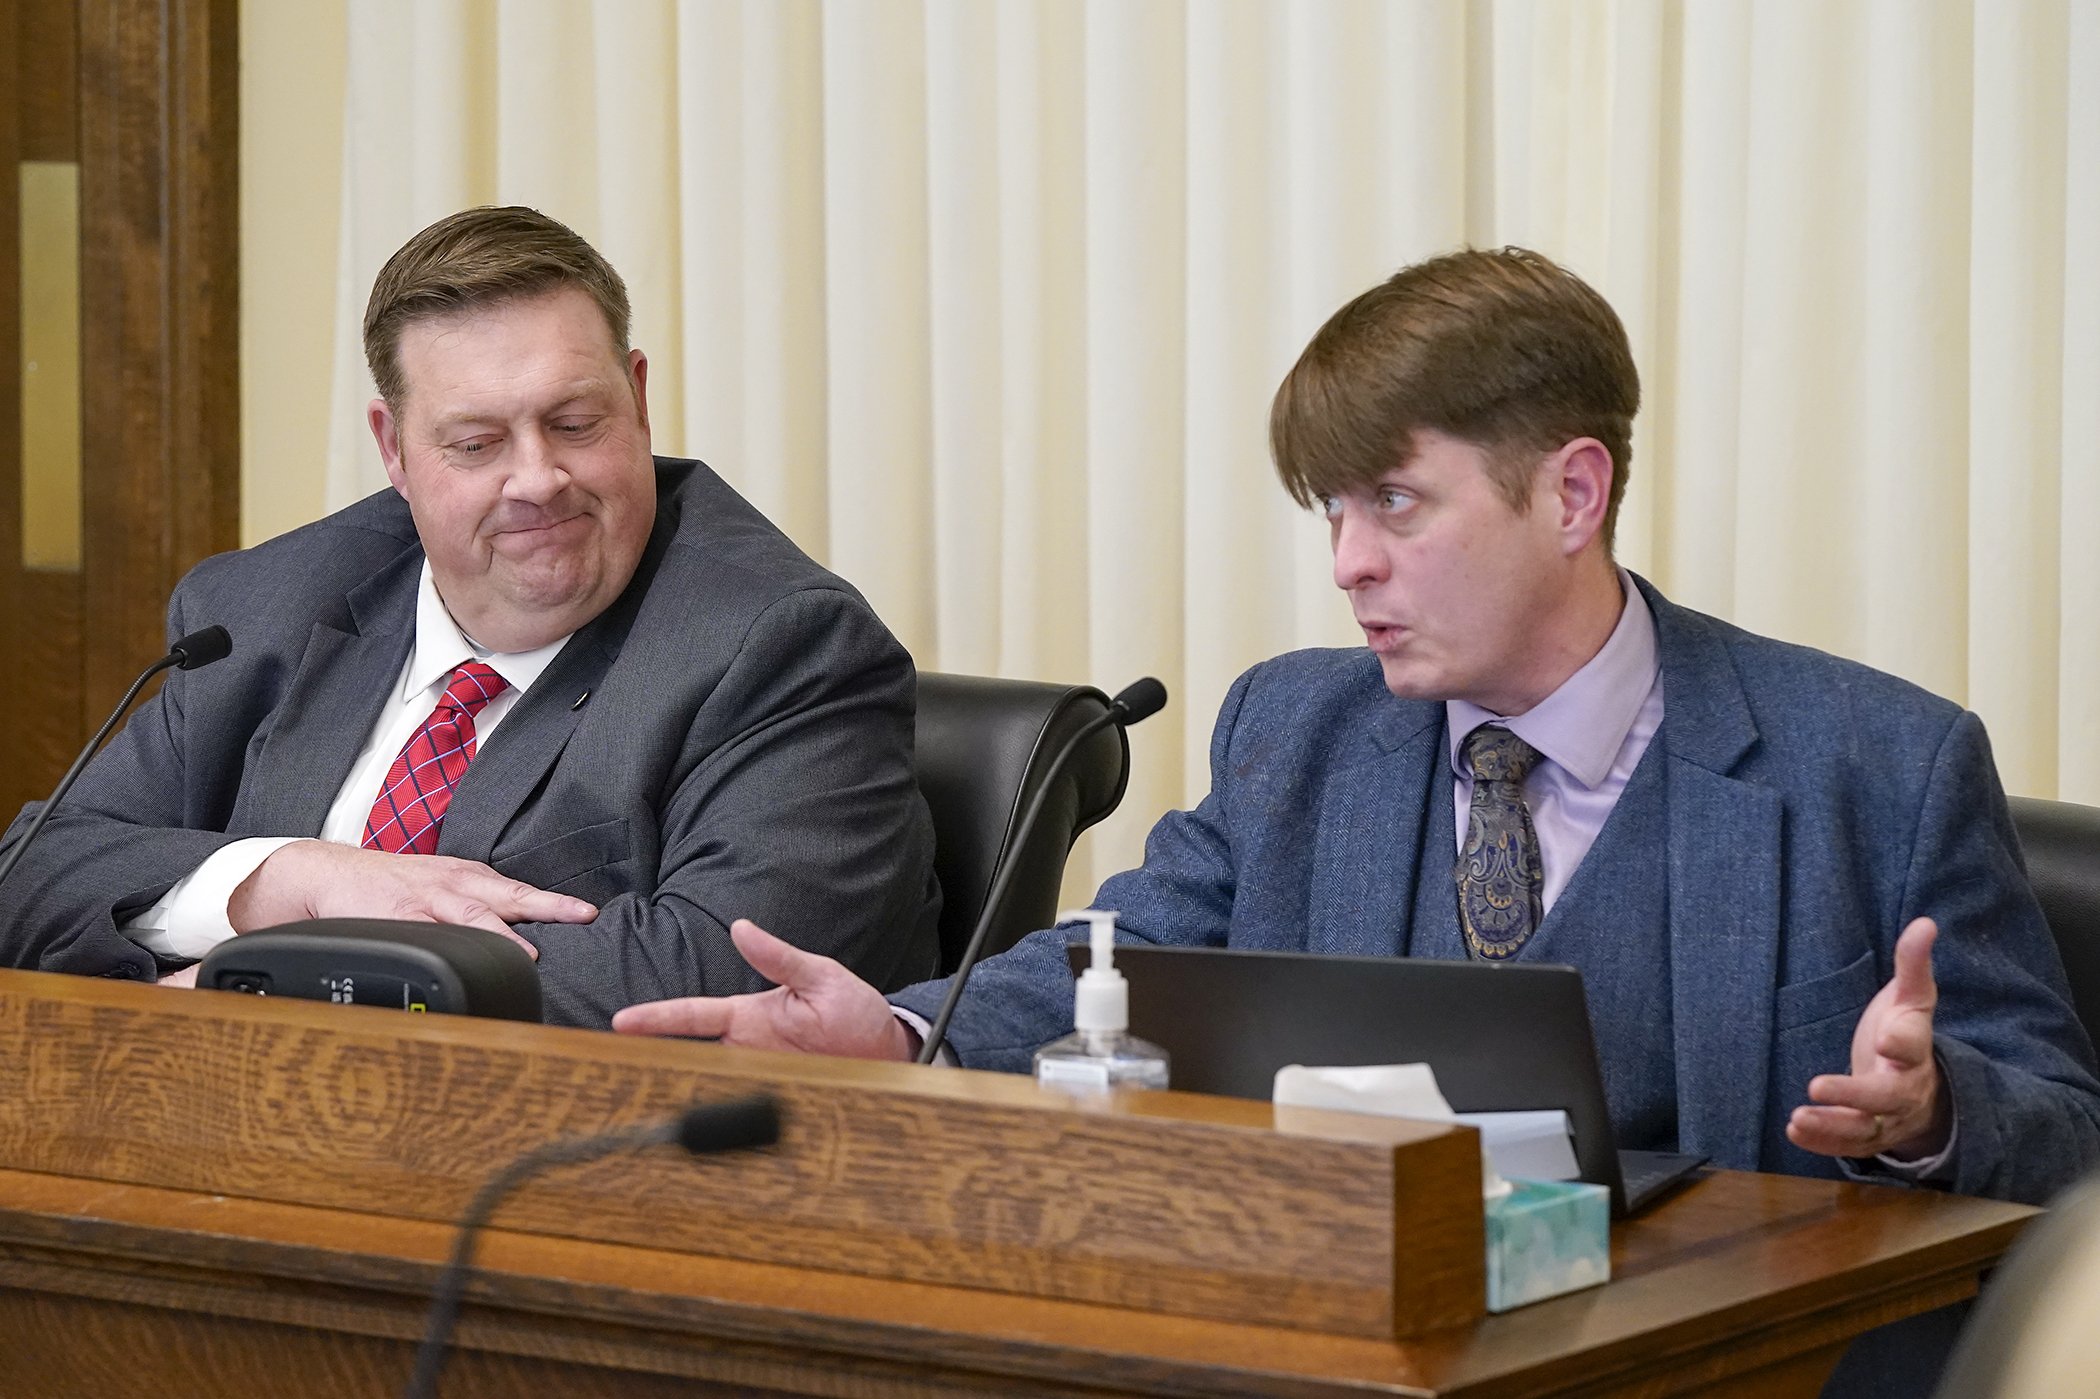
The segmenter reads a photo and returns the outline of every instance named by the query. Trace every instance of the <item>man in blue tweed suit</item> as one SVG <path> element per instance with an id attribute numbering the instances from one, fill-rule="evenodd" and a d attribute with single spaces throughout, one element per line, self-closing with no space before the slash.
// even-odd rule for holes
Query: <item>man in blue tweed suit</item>
<path id="1" fill-rule="evenodd" d="M 1981 722 L 1957 706 L 1864 666 L 1766 639 L 1676 606 L 1611 560 L 1611 529 L 1624 484 L 1639 384 L 1621 323 L 1595 291 L 1541 257 L 1516 250 L 1459 253 L 1407 269 L 1344 307 L 1320 330 L 1277 394 L 1271 440 L 1285 487 L 1332 522 L 1336 583 L 1350 594 L 1368 649 L 1293 653 L 1254 667 L 1229 692 L 1213 737 L 1211 794 L 1153 828 L 1142 867 L 1108 880 L 1096 902 L 1120 910 L 1123 936 L 1155 943 L 1566 963 L 1582 969 L 1619 1145 L 1701 1153 L 1732 1169 L 1876 1179 L 2039 1203 L 2100 1160 L 2100 1083 L 2053 944 L 2029 888 Z M 720 1036 L 737 1043 L 905 1059 L 946 984 L 916 985 L 886 1001 L 847 974 L 744 923 L 732 935 L 774 991 L 629 1008 L 616 1029 Z M 948 1034 L 963 1065 L 1023 1071 L 1036 1047 L 1072 1029 L 1065 933 L 1046 929 L 978 968 Z M 1923 1390 L 1953 1319 L 1941 1312 L 1854 1348 L 1832 1391 Z"/>

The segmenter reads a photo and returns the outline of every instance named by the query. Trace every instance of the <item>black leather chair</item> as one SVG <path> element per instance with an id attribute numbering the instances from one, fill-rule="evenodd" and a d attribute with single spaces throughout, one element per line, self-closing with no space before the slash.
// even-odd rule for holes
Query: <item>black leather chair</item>
<path id="1" fill-rule="evenodd" d="M 943 975 L 955 967 L 981 914 L 1000 861 L 1005 857 L 1026 804 L 1041 786 L 1048 766 L 1069 736 L 1107 711 L 1108 697 L 1092 687 L 923 672 L 918 677 L 915 773 L 932 815 L 936 838 L 935 869 L 944 897 L 939 932 Z M 987 936 L 984 956 L 1003 951 L 1030 931 L 1052 925 L 1068 852 L 1079 834 L 1114 811 L 1126 789 L 1130 754 L 1121 726 L 1111 725 L 1091 737 L 1067 763 L 1025 848 Z"/>
<path id="2" fill-rule="evenodd" d="M 2012 797 L 2009 804 L 2026 860 L 2030 881 L 2061 954 L 2078 1016 L 2096 1043 L 2100 1043 L 2100 809 L 2071 803 Z"/>

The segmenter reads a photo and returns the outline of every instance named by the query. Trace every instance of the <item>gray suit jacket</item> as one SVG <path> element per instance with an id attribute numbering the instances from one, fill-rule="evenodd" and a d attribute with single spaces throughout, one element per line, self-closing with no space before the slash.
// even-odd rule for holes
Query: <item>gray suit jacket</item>
<path id="1" fill-rule="evenodd" d="M 909 657 L 852 587 L 817 566 L 703 464 L 658 459 L 659 517 L 634 582 L 610 609 L 578 632 L 475 756 L 443 824 L 438 853 L 478 860 L 523 881 L 598 904 L 595 924 L 522 926 L 536 947 L 549 1021 L 602 1027 L 620 1006 L 660 997 L 761 988 L 725 935 L 729 920 L 745 916 L 888 987 L 927 975 L 935 964 L 938 898 L 931 871 L 932 828 L 911 771 L 915 676 Z M 170 636 L 220 622 L 234 638 L 229 660 L 170 678 L 93 763 L 9 882 L 0 916 L 0 960 L 17 967 L 151 980 L 156 962 L 118 929 L 215 850 L 240 836 L 316 835 L 411 647 L 422 550 L 406 505 L 390 490 L 257 548 L 208 559 L 183 580 L 170 603 Z"/>
<path id="2" fill-rule="evenodd" d="M 2100 1161 L 2100 1095 L 2090 1043 L 2071 1009 L 2059 958 L 2030 890 L 1980 720 L 1906 682 L 1818 652 L 1771 641 L 1673 605 L 1642 583 L 1656 620 L 1667 712 L 1644 763 L 1658 799 L 1620 806 L 1536 937 L 1583 970 L 1601 1053 L 1609 1062 L 1614 1039 L 1658 1046 L 1607 1090 L 1621 1134 L 1642 1117 L 1637 1099 L 1659 1089 L 1675 1138 L 1621 1143 L 1702 1152 L 1728 1168 L 1833 1176 L 1840 1166 L 1788 1144 L 1783 1126 L 1814 1074 L 1845 1071 L 1857 1015 L 1891 974 L 1894 939 L 1918 915 L 1937 919 L 1938 1043 L 1960 1119 L 1955 1191 L 2039 1203 Z M 1151 831 L 1142 868 L 1109 879 L 1095 904 L 1121 910 L 1124 936 L 1151 942 L 1374 955 L 1463 946 L 1435 923 L 1455 924 L 1450 784 L 1442 704 L 1394 699 L 1368 651 L 1342 650 L 1288 654 L 1248 671 L 1227 695 L 1212 742 L 1212 791 L 1194 811 L 1170 813 Z M 977 969 L 949 1034 L 964 1064 L 1025 1072 L 1034 1048 L 1071 1030 L 1072 992 L 1063 930 L 1047 930 Z M 897 1002 L 930 1017 L 945 982 L 902 992 Z M 1575 897 L 1580 887 L 1653 889 L 1653 898 Z"/>

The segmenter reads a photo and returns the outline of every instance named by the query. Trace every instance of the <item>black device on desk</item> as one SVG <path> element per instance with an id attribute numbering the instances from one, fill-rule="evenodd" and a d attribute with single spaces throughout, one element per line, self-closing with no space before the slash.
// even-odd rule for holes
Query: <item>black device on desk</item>
<path id="1" fill-rule="evenodd" d="M 1616 1150 L 1579 971 L 1571 967 L 1136 945 L 1117 944 L 1114 961 L 1129 983 L 1130 1032 L 1168 1050 L 1173 1089 L 1263 1100 L 1272 1098 L 1275 1072 L 1288 1065 L 1349 1066 L 1426 1062 L 1453 1110 L 1466 1113 L 1558 1109 L 1568 1113 L 1581 1180 L 1609 1187 L 1615 1218 L 1641 1208 L 1694 1171 L 1706 1157 Z M 1073 944 L 1068 953 L 1075 976 L 1089 960 L 1085 943 Z"/>
<path id="2" fill-rule="evenodd" d="M 542 1019 L 542 1003 L 535 962 L 517 943 L 488 930 L 457 925 L 378 919 L 341 918 L 303 921 L 228 939 L 216 945 L 199 966 L 196 984 L 200 988 L 385 1007 L 423 1013 L 456 1014 L 536 1022 Z"/>

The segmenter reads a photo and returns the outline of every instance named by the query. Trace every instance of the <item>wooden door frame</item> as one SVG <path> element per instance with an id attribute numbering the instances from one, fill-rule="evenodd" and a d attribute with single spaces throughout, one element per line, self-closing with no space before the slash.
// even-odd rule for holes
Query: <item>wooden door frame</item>
<path id="1" fill-rule="evenodd" d="M 34 143 L 17 117 L 26 96 L 0 103 L 0 338 L 0 616 L 0 653 L 17 671 L 0 686 L 1 826 L 21 800 L 43 796 L 138 671 L 163 652 L 166 598 L 181 575 L 205 555 L 237 547 L 239 524 L 238 0 L 28 0 L 0 20 L 0 70 L 13 82 L 31 64 L 52 63 L 72 79 L 69 95 L 40 106 Z M 35 572 L 21 568 L 18 184 L 13 168 L 21 159 L 67 159 L 79 162 L 82 445 L 82 564 L 79 573 Z"/>
<path id="2" fill-rule="evenodd" d="M 206 555 L 238 547 L 240 446 L 238 0 L 78 0 L 80 52 L 85 678 L 87 722 L 95 722 L 140 669 L 165 651 L 165 600 L 182 574 Z"/>

